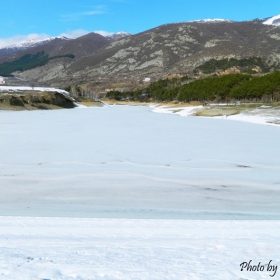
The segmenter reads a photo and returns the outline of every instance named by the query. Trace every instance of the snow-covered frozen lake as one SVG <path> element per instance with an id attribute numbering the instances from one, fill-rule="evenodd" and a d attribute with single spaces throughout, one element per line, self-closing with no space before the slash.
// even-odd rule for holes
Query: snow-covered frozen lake
<path id="1" fill-rule="evenodd" d="M 280 144 L 280 129 L 275 127 L 217 119 L 190 117 L 181 117 L 176 115 L 152 113 L 149 107 L 109 106 L 108 107 L 50 111 L 0 112 L 0 193 L 0 215 L 17 216 L 50 216 L 118 218 L 226 219 L 280 219 Z"/>
<path id="2" fill-rule="evenodd" d="M 0 280 L 27 280 L 152 279 L 165 280 L 190 279 L 222 279 L 279 279 L 280 272 L 271 268 L 280 264 L 280 220 L 279 192 L 280 186 L 280 127 L 275 127 L 213 118 L 183 117 L 173 114 L 157 114 L 147 107 L 107 106 L 109 107 L 48 111 L 0 112 Z M 251 261 L 251 265 L 263 265 L 263 271 L 241 271 L 241 263 Z"/>

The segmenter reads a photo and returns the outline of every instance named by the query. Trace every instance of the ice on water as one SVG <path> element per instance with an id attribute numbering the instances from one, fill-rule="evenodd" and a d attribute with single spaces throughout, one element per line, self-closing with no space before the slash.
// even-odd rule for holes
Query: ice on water
<path id="1" fill-rule="evenodd" d="M 280 128 L 218 119 L 212 119 L 153 113 L 149 107 L 109 106 L 107 107 L 50 111 L 14 112 L 0 111 L 0 192 L 0 215 L 50 216 L 130 218 L 239 219 L 271 219 L 280 217 L 278 197 L 280 193 Z"/>

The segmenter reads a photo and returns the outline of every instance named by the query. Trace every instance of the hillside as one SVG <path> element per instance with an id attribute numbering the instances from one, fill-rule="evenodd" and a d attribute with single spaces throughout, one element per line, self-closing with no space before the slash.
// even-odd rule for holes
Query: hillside
<path id="1" fill-rule="evenodd" d="M 83 70 L 86 74 L 85 67 L 91 68 L 90 73 L 94 69 L 99 74 L 115 75 L 117 73 L 123 76 L 136 71 L 141 73 L 153 73 L 155 69 L 163 73 L 184 73 L 203 63 L 211 58 L 219 59 L 231 57 L 239 58 L 244 57 L 257 56 L 264 57 L 271 61 L 279 63 L 279 59 L 277 55 L 279 51 L 280 29 L 274 26 L 268 26 L 255 22 L 220 22 L 206 23 L 193 22 L 189 23 L 183 23 L 166 25 L 123 39 L 104 47 L 94 54 L 72 64 L 69 70 L 75 72 Z"/>
<path id="2" fill-rule="evenodd" d="M 130 36 L 125 37 L 112 42 L 107 38 L 95 33 L 91 33 L 79 38 L 61 43 L 53 41 L 42 49 L 51 56 L 63 55 L 67 53 L 75 55 L 75 60 L 54 60 L 41 67 L 15 74 L 29 82 L 60 87 L 74 86 L 78 85 L 87 87 L 91 91 L 103 92 L 106 88 L 121 90 L 129 90 L 142 87 L 143 80 L 147 77 L 153 81 L 170 76 L 178 75 L 182 76 L 189 75 L 201 77 L 206 74 L 200 67 L 211 59 L 216 61 L 233 59 L 238 60 L 247 59 L 253 57 L 262 62 L 261 66 L 253 65 L 249 70 L 260 74 L 278 69 L 280 61 L 279 53 L 280 49 L 280 26 L 265 24 L 259 20 L 240 22 L 235 22 L 223 20 L 207 20 L 199 21 L 167 24 Z M 225 74 L 232 72 L 240 73 L 239 65 L 234 65 L 233 69 L 215 69 L 214 72 L 225 71 Z M 42 51 L 41 47 L 32 48 L 32 54 Z M 24 54 L 19 51 L 17 58 Z M 11 56 L 6 59 L 12 60 Z M 12 59 L 16 58 L 14 53 Z"/>

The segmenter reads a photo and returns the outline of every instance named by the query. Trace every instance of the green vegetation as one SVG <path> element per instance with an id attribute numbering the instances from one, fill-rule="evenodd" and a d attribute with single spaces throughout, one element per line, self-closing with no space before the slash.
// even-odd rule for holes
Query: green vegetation
<path id="1" fill-rule="evenodd" d="M 118 100 L 157 101 L 171 101 L 176 100 L 184 102 L 197 101 L 211 101 L 215 100 L 219 102 L 222 101 L 228 101 L 232 99 L 237 100 L 260 101 L 271 102 L 280 100 L 280 71 L 274 71 L 276 72 L 259 77 L 243 74 L 232 74 L 221 76 L 210 77 L 184 84 L 182 82 L 183 79 L 161 80 L 151 84 L 143 90 L 139 90 L 130 92 L 124 92 L 114 91 L 108 92 L 107 97 Z"/>
<path id="2" fill-rule="evenodd" d="M 270 68 L 263 60 L 262 58 L 258 57 L 249 57 L 251 58 L 239 59 L 232 58 L 228 59 L 224 59 L 220 60 L 212 59 L 208 61 L 196 68 L 195 68 L 194 72 L 202 71 L 203 73 L 208 74 L 213 73 L 219 71 L 223 71 L 232 67 L 237 67 L 244 73 L 252 74 L 257 73 L 253 69 L 257 67 L 259 67 L 261 71 L 261 72 L 265 73 L 269 72 Z"/>
<path id="3" fill-rule="evenodd" d="M 46 64 L 51 60 L 65 57 L 74 59 L 72 58 L 76 57 L 72 54 L 67 54 L 59 56 L 49 57 L 49 55 L 44 53 L 44 51 L 41 51 L 34 55 L 30 54 L 27 54 L 23 56 L 18 59 L 11 62 L 5 62 L 1 64 L 0 65 L 0 75 L 3 76 L 10 76 L 12 72 L 19 71 L 24 71 L 32 69 Z"/>
<path id="4" fill-rule="evenodd" d="M 280 101 L 280 71 L 275 71 L 274 73 L 270 74 L 260 77 L 254 77 L 238 85 L 231 90 L 229 94 L 230 98 L 241 99 L 250 99 L 263 100 L 267 102 L 272 101 Z"/>
<path id="5" fill-rule="evenodd" d="M 75 55 L 71 54 L 67 54 L 63 55 L 51 57 L 48 59 L 51 60 L 61 58 L 65 58 L 63 57 L 74 59 L 75 57 Z"/>
<path id="6" fill-rule="evenodd" d="M 232 89 L 245 82 L 253 78 L 249 75 L 237 74 L 231 74 L 229 75 L 211 77 L 195 81 L 188 84 L 183 85 L 178 91 L 178 97 L 177 97 L 179 101 L 184 101 L 189 102 L 193 100 L 199 101 L 206 100 L 211 101 L 216 99 L 220 101 L 223 100 L 227 100 L 230 96 Z"/>
<path id="7" fill-rule="evenodd" d="M 111 91 L 107 93 L 106 97 L 117 100 L 134 100 L 145 101 L 150 99 L 150 94 L 147 93 L 146 90 L 139 90 L 135 91 L 128 91 L 124 92 L 116 91 Z"/>

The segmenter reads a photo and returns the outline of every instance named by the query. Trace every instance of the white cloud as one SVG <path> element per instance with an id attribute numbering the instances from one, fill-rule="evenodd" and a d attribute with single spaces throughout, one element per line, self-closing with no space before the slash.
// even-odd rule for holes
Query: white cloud
<path id="1" fill-rule="evenodd" d="M 84 35 L 89 33 L 90 32 L 82 29 L 78 29 L 76 30 L 68 31 L 59 35 L 60 36 L 64 36 L 68 38 L 76 38 Z"/>
<path id="2" fill-rule="evenodd" d="M 17 35 L 12 37 L 6 38 L 0 38 L 0 48 L 2 48 L 16 44 L 27 40 L 36 40 L 45 39 L 51 37 L 48 35 L 43 33 L 41 34 L 32 33 L 34 34 L 24 35 Z"/>
<path id="3" fill-rule="evenodd" d="M 106 6 L 96 6 L 90 10 L 82 12 L 69 14 L 63 15 L 61 15 L 61 20 L 64 21 L 76 21 L 81 19 L 86 16 L 90 16 L 95 15 L 105 14 L 107 9 Z"/>
<path id="4" fill-rule="evenodd" d="M 114 34 L 114 32 L 102 31 L 104 30 L 97 30 L 99 31 L 94 31 L 92 32 L 97 33 L 103 36 L 108 36 Z"/>

